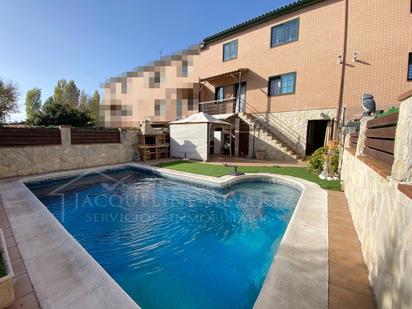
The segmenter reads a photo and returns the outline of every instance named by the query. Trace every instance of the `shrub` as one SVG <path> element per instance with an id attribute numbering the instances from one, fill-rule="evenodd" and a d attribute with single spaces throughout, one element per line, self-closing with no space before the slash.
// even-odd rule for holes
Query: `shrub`
<path id="1" fill-rule="evenodd" d="M 333 174 L 337 173 L 339 165 L 339 151 L 340 150 L 336 149 L 333 156 L 332 156 L 330 164 L 330 172 Z"/>
<path id="2" fill-rule="evenodd" d="M 321 171 L 323 168 L 324 160 L 323 156 L 326 152 L 327 154 L 328 148 L 326 147 L 320 147 L 322 148 L 318 148 L 310 157 L 309 162 L 311 170 L 316 171 Z"/>
<path id="3" fill-rule="evenodd" d="M 34 114 L 30 122 L 31 125 L 42 126 L 48 126 L 69 125 L 77 127 L 85 127 L 90 126 L 91 118 L 87 112 L 88 111 L 81 111 L 70 105 L 66 104 L 56 103 L 53 98 L 49 98 L 43 106 L 43 110 L 38 112 Z"/>
<path id="4" fill-rule="evenodd" d="M 386 111 L 376 115 L 377 118 L 381 118 L 383 117 L 394 113 L 399 112 L 399 107 L 392 107 Z"/>
<path id="5" fill-rule="evenodd" d="M 318 149 L 311 155 L 311 156 L 309 160 L 310 167 L 312 171 L 314 171 L 319 172 L 323 170 L 324 160 L 324 156 L 328 151 L 328 147 L 322 147 Z M 330 163 L 330 172 L 331 174 L 335 174 L 338 170 L 339 162 L 339 153 L 338 149 L 336 149 L 333 156 L 332 157 Z"/>

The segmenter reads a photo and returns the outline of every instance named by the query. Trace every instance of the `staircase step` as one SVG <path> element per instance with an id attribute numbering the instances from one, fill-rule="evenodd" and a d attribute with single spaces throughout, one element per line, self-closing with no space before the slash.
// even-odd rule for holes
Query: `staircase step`
<path id="1" fill-rule="evenodd" d="M 264 124 L 261 124 L 258 118 L 254 117 L 254 116 L 247 113 L 242 113 L 238 115 L 240 118 L 250 125 L 254 125 L 256 129 L 261 131 L 261 135 L 262 139 L 268 142 L 278 149 L 285 153 L 296 160 L 298 159 L 298 156 L 296 152 L 292 149 L 285 143 L 275 134 L 268 130 Z"/>

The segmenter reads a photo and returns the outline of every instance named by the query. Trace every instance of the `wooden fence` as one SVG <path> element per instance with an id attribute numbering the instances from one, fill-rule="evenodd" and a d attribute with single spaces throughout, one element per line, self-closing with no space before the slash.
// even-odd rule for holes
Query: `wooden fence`
<path id="1" fill-rule="evenodd" d="M 59 128 L 0 128 L 0 147 L 27 146 L 57 145 L 61 145 L 61 134 Z"/>
<path id="2" fill-rule="evenodd" d="M 363 153 L 367 156 L 372 158 L 390 167 L 391 167 L 394 161 L 394 149 L 396 129 L 397 124 L 399 115 L 399 111 L 395 113 L 391 114 L 383 117 L 370 120 L 367 124 L 367 129 L 365 134 L 366 138 L 365 141 L 365 145 Z"/>
<path id="3" fill-rule="evenodd" d="M 116 129 L 97 129 L 75 128 L 71 128 L 71 144 L 83 144 L 106 143 L 121 143 L 120 131 Z"/>

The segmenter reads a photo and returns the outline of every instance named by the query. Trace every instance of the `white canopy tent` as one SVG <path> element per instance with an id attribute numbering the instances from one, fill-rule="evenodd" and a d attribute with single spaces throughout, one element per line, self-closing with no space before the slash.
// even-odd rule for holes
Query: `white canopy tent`
<path id="1" fill-rule="evenodd" d="M 208 159 L 211 133 L 215 128 L 231 127 L 231 124 L 215 118 L 207 113 L 199 112 L 199 113 L 191 115 L 189 117 L 176 121 L 170 123 L 170 156 L 176 158 L 186 158 L 194 160 L 200 160 L 205 161 Z"/>

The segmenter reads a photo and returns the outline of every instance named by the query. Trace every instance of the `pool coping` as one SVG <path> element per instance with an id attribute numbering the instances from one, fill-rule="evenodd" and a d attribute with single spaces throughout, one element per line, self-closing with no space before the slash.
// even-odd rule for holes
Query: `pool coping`
<path id="1" fill-rule="evenodd" d="M 80 175 L 92 171 L 103 171 L 110 169 L 129 166 L 149 170 L 161 176 L 192 183 L 214 187 L 221 187 L 248 180 L 265 180 L 288 185 L 302 192 L 254 306 L 254 308 L 328 308 L 328 251 L 327 192 L 314 183 L 288 176 L 269 174 L 247 174 L 243 176 L 225 176 L 218 178 L 177 171 L 134 163 L 124 163 L 101 167 L 59 172 L 55 172 L 18 178 L 12 180 L 0 181 L 0 196 L 2 200 L 23 259 L 42 308 L 67 308 L 73 306 L 85 308 L 140 308 L 128 295 L 67 231 L 27 187 L 23 183 L 48 178 L 57 178 Z"/>

